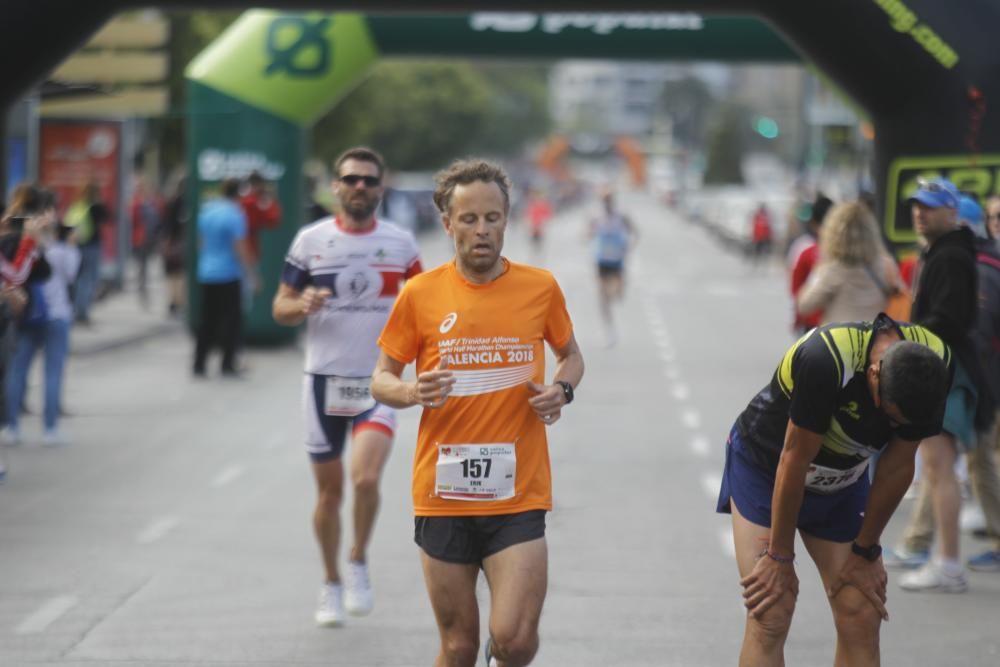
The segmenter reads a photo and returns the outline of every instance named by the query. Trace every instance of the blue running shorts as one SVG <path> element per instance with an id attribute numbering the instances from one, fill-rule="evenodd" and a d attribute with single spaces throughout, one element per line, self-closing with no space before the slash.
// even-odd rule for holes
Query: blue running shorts
<path id="1" fill-rule="evenodd" d="M 718 513 L 731 514 L 731 501 L 735 503 L 741 515 L 754 524 L 770 528 L 771 518 L 771 504 L 774 488 L 774 478 L 753 463 L 735 427 L 728 438 L 724 473 L 716 509 Z M 870 487 L 869 476 L 865 473 L 856 483 L 840 491 L 829 494 L 821 494 L 806 490 L 796 525 L 801 532 L 829 541 L 842 543 L 853 541 L 859 533 Z"/>

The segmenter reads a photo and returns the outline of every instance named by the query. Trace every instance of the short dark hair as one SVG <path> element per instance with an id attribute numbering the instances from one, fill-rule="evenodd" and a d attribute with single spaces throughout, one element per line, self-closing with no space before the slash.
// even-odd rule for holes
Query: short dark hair
<path id="1" fill-rule="evenodd" d="M 879 380 L 882 400 L 894 403 L 908 421 L 918 424 L 939 421 L 943 416 L 945 404 L 950 387 L 950 378 L 948 370 L 942 358 L 928 347 L 911 341 L 903 341 L 890 346 L 882 356 Z"/>
<path id="2" fill-rule="evenodd" d="M 339 177 L 342 164 L 348 160 L 353 160 L 369 162 L 377 166 L 379 179 L 383 176 L 385 167 L 384 160 L 380 154 L 373 149 L 363 146 L 347 149 L 338 157 L 334 163 L 334 168 L 335 176 Z"/>
<path id="3" fill-rule="evenodd" d="M 810 222 L 821 226 L 827 214 L 833 205 L 833 201 L 822 193 L 818 193 L 814 201 L 811 206 Z"/>
<path id="4" fill-rule="evenodd" d="M 494 183 L 500 189 L 504 199 L 505 213 L 510 210 L 510 192 L 511 186 L 510 179 L 501 167 L 487 161 L 479 159 L 457 160 L 447 168 L 435 174 L 436 188 L 433 194 L 433 201 L 441 213 L 445 213 L 449 210 L 454 190 L 457 185 L 465 185 L 475 182 Z"/>
<path id="5" fill-rule="evenodd" d="M 227 178 L 222 181 L 221 187 L 221 191 L 224 197 L 231 199 L 238 197 L 241 185 L 239 179 L 233 178 Z"/>
<path id="6" fill-rule="evenodd" d="M 248 183 L 253 186 L 261 185 L 265 183 L 266 181 L 262 174 L 258 171 L 254 169 L 249 175 L 247 179 Z"/>

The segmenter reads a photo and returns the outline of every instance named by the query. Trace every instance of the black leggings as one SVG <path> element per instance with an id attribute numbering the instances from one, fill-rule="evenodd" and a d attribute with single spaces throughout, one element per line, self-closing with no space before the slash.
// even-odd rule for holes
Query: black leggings
<path id="1" fill-rule="evenodd" d="M 221 368 L 223 372 L 235 372 L 236 353 L 240 338 L 242 317 L 241 286 L 240 280 L 223 283 L 202 283 L 201 321 L 197 332 L 194 371 L 198 373 L 204 373 L 208 354 L 213 347 L 221 347 L 223 355 Z"/>

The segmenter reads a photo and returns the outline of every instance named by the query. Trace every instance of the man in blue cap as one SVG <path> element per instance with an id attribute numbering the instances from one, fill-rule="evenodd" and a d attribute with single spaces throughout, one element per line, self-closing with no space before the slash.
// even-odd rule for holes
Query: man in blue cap
<path id="1" fill-rule="evenodd" d="M 938 537 L 935 554 L 930 558 L 929 549 L 934 529 L 920 520 L 920 512 L 915 512 L 905 533 L 902 548 L 884 555 L 888 567 L 921 567 L 899 579 L 901 588 L 914 591 L 964 592 L 967 587 L 965 572 L 959 559 L 958 520 L 961 501 L 960 486 L 953 468 L 961 448 L 970 449 L 975 446 L 978 393 L 976 378 L 978 365 L 971 334 L 976 315 L 978 286 L 974 237 L 972 230 L 958 225 L 959 190 L 946 178 L 920 181 L 917 192 L 909 199 L 915 231 L 927 242 L 917 269 L 911 320 L 931 330 L 951 347 L 955 355 L 953 384 L 949 394 L 942 432 L 936 436 L 924 439 L 920 445 L 924 479 L 920 493 L 930 493 Z"/>

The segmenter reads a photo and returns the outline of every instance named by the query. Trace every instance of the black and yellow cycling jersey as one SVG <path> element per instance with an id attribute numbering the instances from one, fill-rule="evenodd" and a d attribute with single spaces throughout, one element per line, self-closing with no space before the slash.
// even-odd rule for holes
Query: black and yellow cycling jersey
<path id="1" fill-rule="evenodd" d="M 900 438 L 916 441 L 937 434 L 941 427 L 940 418 L 934 423 L 908 424 L 894 429 L 885 415 L 874 403 L 865 374 L 875 333 L 886 328 L 896 328 L 906 340 L 925 345 L 941 356 L 950 370 L 952 366 L 950 349 L 940 338 L 921 326 L 894 321 L 882 314 L 873 322 L 830 324 L 812 330 L 795 342 L 784 355 L 770 383 L 757 394 L 738 418 L 736 428 L 758 466 L 772 474 L 776 471 L 789 420 L 800 427 L 823 435 L 822 448 L 812 463 L 836 470 L 849 470 L 885 447 L 894 432 Z"/>

